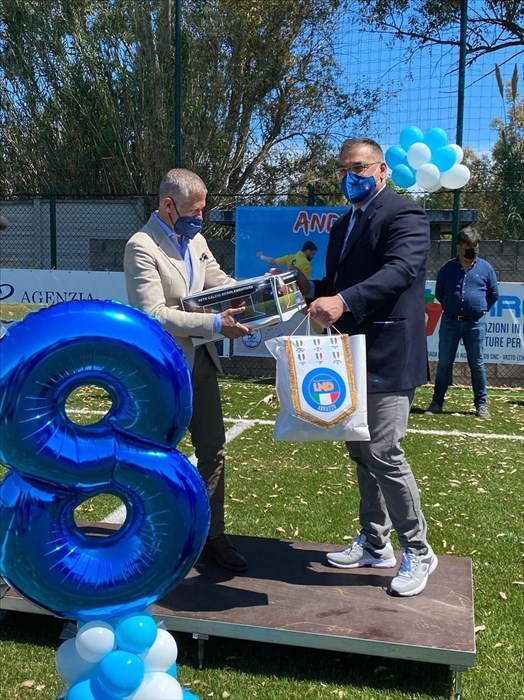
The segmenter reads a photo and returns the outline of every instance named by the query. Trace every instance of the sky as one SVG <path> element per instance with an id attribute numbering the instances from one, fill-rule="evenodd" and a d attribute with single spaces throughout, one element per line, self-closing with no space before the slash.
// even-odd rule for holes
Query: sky
<path id="1" fill-rule="evenodd" d="M 414 125 L 425 131 L 435 125 L 447 131 L 449 143 L 456 143 L 456 133 L 459 49 L 437 46 L 427 49 L 408 60 L 404 42 L 397 41 L 391 46 L 391 39 L 387 35 L 353 28 L 344 23 L 336 40 L 338 46 L 337 57 L 342 68 L 340 83 L 344 89 L 356 84 L 381 85 L 394 94 L 374 118 L 371 135 L 386 149 L 398 143 L 400 133 L 405 126 Z M 492 119 L 504 119 L 504 106 L 493 71 L 496 62 L 500 65 L 504 82 L 509 82 L 516 63 L 519 71 L 521 92 L 524 81 L 524 54 L 503 64 L 516 50 L 498 52 L 485 56 L 466 70 L 463 145 L 480 154 L 490 151 L 497 139 L 497 134 L 492 125 Z"/>

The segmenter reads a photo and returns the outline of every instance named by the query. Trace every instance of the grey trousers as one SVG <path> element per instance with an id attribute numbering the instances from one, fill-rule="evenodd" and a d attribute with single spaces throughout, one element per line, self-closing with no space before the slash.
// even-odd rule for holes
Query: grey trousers
<path id="1" fill-rule="evenodd" d="M 216 367 L 205 347 L 200 345 L 196 350 L 192 376 L 193 398 L 193 412 L 189 428 L 192 442 L 197 460 L 197 468 L 206 486 L 210 502 L 211 516 L 210 528 L 208 538 L 212 539 L 223 533 L 225 528 L 224 519 L 224 494 L 225 490 L 224 463 L 225 433 Z"/>
<path id="2" fill-rule="evenodd" d="M 371 437 L 371 442 L 346 442 L 350 457 L 357 463 L 357 474 L 360 493 L 360 504 L 359 515 L 362 531 L 373 546 L 380 548 L 387 542 L 392 528 L 397 532 L 401 547 L 414 552 L 426 549 L 427 524 L 421 509 L 419 492 L 410 466 L 401 447 L 401 442 L 407 431 L 409 413 L 415 390 L 405 392 L 368 394 L 368 421 Z"/>

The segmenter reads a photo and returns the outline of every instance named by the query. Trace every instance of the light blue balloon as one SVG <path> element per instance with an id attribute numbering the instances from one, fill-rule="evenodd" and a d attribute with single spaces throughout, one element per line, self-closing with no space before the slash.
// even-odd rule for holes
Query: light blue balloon
<path id="1" fill-rule="evenodd" d="M 157 635 L 157 626 L 155 621 L 150 615 L 144 614 L 128 616 L 119 621 L 116 627 L 116 642 L 119 649 L 139 654 L 150 648 L 153 644 Z"/>
<path id="2" fill-rule="evenodd" d="M 438 149 L 448 145 L 448 141 L 447 134 L 445 130 L 439 127 L 435 127 L 428 130 L 424 135 L 423 139 L 426 144 L 430 149 L 433 155 Z"/>
<path id="3" fill-rule="evenodd" d="M 68 690 L 64 700 L 98 700 L 93 693 L 91 688 L 91 684 L 89 680 L 85 680 L 71 686 Z"/>
<path id="4" fill-rule="evenodd" d="M 90 679 L 90 689 L 92 693 L 95 700 L 121 700 L 122 696 L 113 694 L 108 691 L 108 689 L 101 685 L 98 679 L 95 677 Z"/>
<path id="5" fill-rule="evenodd" d="M 107 692 L 117 697 L 123 697 L 128 695 L 135 691 L 142 682 L 144 675 L 144 663 L 142 659 L 136 655 L 125 651 L 116 650 L 106 655 L 99 663 L 97 679 L 103 689 L 107 690 Z"/>
<path id="6" fill-rule="evenodd" d="M 424 140 L 424 134 L 421 129 L 415 126 L 409 126 L 404 128 L 401 132 L 400 137 L 400 144 L 406 153 L 409 150 L 410 146 L 417 142 Z"/>
<path id="7" fill-rule="evenodd" d="M 391 147 L 386 151 L 385 156 L 386 165 L 393 170 L 396 167 L 401 164 L 406 163 L 407 153 L 401 146 L 396 145 Z"/>
<path id="8" fill-rule="evenodd" d="M 450 146 L 443 146 L 435 151 L 432 156 L 431 161 L 434 165 L 436 165 L 441 172 L 445 172 L 451 169 L 455 165 L 457 157 L 456 151 Z"/>
<path id="9" fill-rule="evenodd" d="M 414 185 L 416 181 L 416 174 L 414 170 L 407 165 L 402 164 L 393 169 L 392 174 L 392 179 L 395 185 L 399 187 L 404 189 L 410 187 Z"/>

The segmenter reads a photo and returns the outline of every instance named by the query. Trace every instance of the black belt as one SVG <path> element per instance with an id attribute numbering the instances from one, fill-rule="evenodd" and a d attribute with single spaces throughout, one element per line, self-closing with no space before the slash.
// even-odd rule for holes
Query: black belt
<path id="1" fill-rule="evenodd" d="M 481 319 L 484 315 L 484 313 L 480 313 L 468 315 L 456 315 L 445 313 L 445 315 L 449 318 L 453 320 L 464 321 L 475 321 Z"/>

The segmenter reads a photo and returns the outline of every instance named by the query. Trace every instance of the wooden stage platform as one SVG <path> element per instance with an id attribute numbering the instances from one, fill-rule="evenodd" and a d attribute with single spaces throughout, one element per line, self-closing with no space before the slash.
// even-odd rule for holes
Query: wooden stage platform
<path id="1" fill-rule="evenodd" d="M 366 568 L 347 570 L 332 568 L 326 564 L 325 553 L 338 547 L 333 545 L 242 536 L 231 536 L 237 547 L 249 559 L 249 569 L 245 574 L 235 575 L 201 559 L 181 584 L 151 608 L 153 613 L 170 630 L 192 634 L 199 642 L 199 662 L 203 661 L 204 641 L 213 636 L 435 663 L 449 666 L 455 673 L 455 699 L 461 699 L 461 673 L 476 664 L 471 560 L 459 557 L 439 556 L 439 564 L 422 595 L 408 598 L 387 595 L 388 584 L 396 571 Z M 0 609 L 45 613 L 8 588 L 0 602 Z M 107 534 L 107 529 L 92 527 L 92 534 Z"/>

